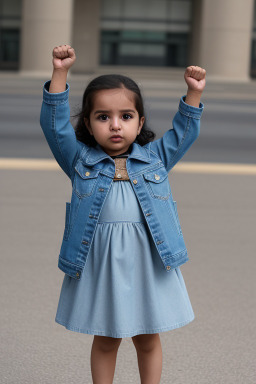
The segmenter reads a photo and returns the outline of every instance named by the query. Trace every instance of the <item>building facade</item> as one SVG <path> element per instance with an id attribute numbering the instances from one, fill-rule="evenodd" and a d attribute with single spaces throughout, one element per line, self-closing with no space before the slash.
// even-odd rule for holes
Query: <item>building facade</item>
<path id="1" fill-rule="evenodd" d="M 91 73 L 103 66 L 169 67 L 184 67 L 190 64 L 204 66 L 209 76 L 217 79 L 246 80 L 251 76 L 256 76 L 256 23 L 255 0 L 96 0 L 8 0 L 0 0 L 0 70 L 16 70 L 32 73 L 48 73 L 51 69 L 51 63 L 49 59 L 53 47 L 62 44 L 72 44 L 78 53 L 74 73 Z"/>

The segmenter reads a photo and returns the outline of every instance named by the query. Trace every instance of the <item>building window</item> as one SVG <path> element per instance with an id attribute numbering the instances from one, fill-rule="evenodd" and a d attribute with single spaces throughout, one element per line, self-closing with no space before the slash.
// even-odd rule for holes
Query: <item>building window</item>
<path id="1" fill-rule="evenodd" d="M 18 69 L 19 63 L 19 52 L 20 40 L 21 18 L 21 0 L 0 0 L 0 70 L 9 70 Z"/>
<path id="2" fill-rule="evenodd" d="M 185 67 L 187 64 L 188 40 L 190 31 L 191 9 L 191 0 L 139 0 L 102 0 L 101 15 L 101 42 L 100 59 L 102 65 L 123 65 Z"/>

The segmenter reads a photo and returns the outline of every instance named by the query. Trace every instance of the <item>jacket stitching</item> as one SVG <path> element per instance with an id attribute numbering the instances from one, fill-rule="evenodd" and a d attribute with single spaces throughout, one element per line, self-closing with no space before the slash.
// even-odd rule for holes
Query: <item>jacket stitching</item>
<path id="1" fill-rule="evenodd" d="M 199 116 L 196 114 L 190 112 L 186 112 L 184 111 L 180 108 L 179 107 L 179 112 L 184 115 L 188 117 L 191 117 L 195 119 L 200 120 L 200 116 Z"/>
<path id="2" fill-rule="evenodd" d="M 49 99 L 49 101 L 47 97 L 44 97 L 43 100 L 45 103 L 56 107 L 57 106 L 62 105 L 66 103 L 67 103 L 68 100 L 64 99 L 66 100 L 57 101 Z"/>
<path id="3" fill-rule="evenodd" d="M 80 268 L 80 267 L 83 268 L 84 266 L 83 264 L 79 265 L 81 264 L 76 264 L 69 261 L 65 259 L 60 256 L 59 255 L 59 259 L 65 264 L 69 264 L 72 265 L 76 267 L 78 267 L 77 269 Z"/>
<path id="4" fill-rule="evenodd" d="M 171 169 L 173 164 L 175 160 L 175 159 L 179 153 L 179 151 L 184 141 L 184 140 L 188 133 L 190 126 L 190 120 L 191 122 L 190 116 L 187 120 L 187 123 L 186 128 L 184 132 L 183 136 L 177 149 L 172 158 L 172 162 L 171 160 L 169 167 Z"/>
<path id="5" fill-rule="evenodd" d="M 186 109 L 183 105 L 179 105 L 178 109 L 180 113 L 188 117 L 190 117 L 194 118 L 198 120 L 200 120 L 202 112 L 201 112 L 198 114 L 197 112 L 189 111 L 184 110 Z"/>
<path id="6" fill-rule="evenodd" d="M 71 211 L 71 203 L 68 204 L 70 204 L 69 219 L 69 223 L 67 232 L 65 240 L 68 241 L 71 235 L 75 222 L 76 218 L 78 214 L 79 209 L 81 201 L 81 199 L 79 199 L 78 206 L 76 208 L 76 212 L 75 210 L 74 216 L 72 220 L 72 222 L 71 223 L 71 218 L 72 210 L 74 213 L 74 207 Z"/>
<path id="7" fill-rule="evenodd" d="M 93 179 L 89 179 L 91 180 L 95 180 L 92 186 L 92 188 L 90 192 L 86 193 L 80 193 L 77 189 L 77 178 L 81 175 L 76 174 L 75 177 L 74 192 L 75 190 L 76 195 L 80 198 L 88 197 L 92 195 L 96 186 L 97 182 L 97 177 Z M 87 180 L 83 179 L 85 183 L 87 183 Z"/>
<path id="8" fill-rule="evenodd" d="M 67 174 L 70 176 L 70 172 L 69 167 L 64 156 L 63 155 L 60 144 L 59 143 L 58 136 L 57 134 L 55 122 L 56 118 L 56 104 L 52 109 L 52 126 L 54 134 L 54 137 L 60 154 L 62 158 L 62 160 L 65 166 Z"/>
<path id="9" fill-rule="evenodd" d="M 153 198 L 165 201 L 167 201 L 171 195 L 171 192 L 169 192 L 167 196 L 155 195 L 150 185 L 149 186 L 149 182 L 145 181 L 144 177 L 143 176 L 143 180 L 149 192 L 149 193 Z"/>
<path id="10" fill-rule="evenodd" d="M 142 175 L 143 173 L 156 170 L 160 168 L 159 165 L 163 164 L 161 160 L 159 157 L 159 161 L 160 160 L 158 163 L 152 165 L 152 164 L 148 166 L 146 167 L 148 168 L 146 168 L 141 171 L 133 172 L 129 172 L 131 173 L 129 174 L 133 177 Z M 127 163 L 127 167 L 129 171 L 130 171 L 129 163 L 128 165 Z M 167 169 L 163 166 L 165 169 L 165 170 Z"/>
<path id="11" fill-rule="evenodd" d="M 169 254 L 165 256 L 162 256 L 162 259 L 165 260 L 170 258 L 176 261 L 177 257 L 184 254 L 186 255 L 187 251 L 185 248 L 184 250 L 183 250 L 178 253 L 171 255 L 173 254 Z"/>
<path id="12" fill-rule="evenodd" d="M 178 235 L 181 235 L 181 233 L 179 229 L 178 224 L 176 217 L 176 214 L 174 210 L 174 213 L 173 213 L 170 205 L 168 203 L 166 209 L 167 209 L 169 213 L 173 224 L 175 229 L 176 230 Z M 174 216 L 175 214 L 175 218 Z"/>

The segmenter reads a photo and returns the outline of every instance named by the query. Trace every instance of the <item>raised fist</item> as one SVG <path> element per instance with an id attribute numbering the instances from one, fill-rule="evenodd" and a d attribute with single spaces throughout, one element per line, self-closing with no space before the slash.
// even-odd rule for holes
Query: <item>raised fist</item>
<path id="1" fill-rule="evenodd" d="M 186 82 L 189 90 L 199 92 L 203 92 L 205 85 L 206 81 L 205 80 L 206 73 L 205 69 L 202 68 L 197 66 L 190 66 L 186 68 L 186 70 L 184 76 Z"/>
<path id="2" fill-rule="evenodd" d="M 69 45 L 60 45 L 62 46 L 55 47 L 52 52 L 53 58 L 52 60 L 54 69 L 60 70 L 64 70 L 68 71 L 70 67 L 75 63 L 76 57 L 74 49 Z"/>

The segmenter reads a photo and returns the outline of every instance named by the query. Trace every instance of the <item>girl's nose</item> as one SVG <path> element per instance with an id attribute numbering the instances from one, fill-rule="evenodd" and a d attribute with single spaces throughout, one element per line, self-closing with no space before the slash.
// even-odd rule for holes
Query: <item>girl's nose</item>
<path id="1" fill-rule="evenodd" d="M 121 128 L 119 118 L 117 117 L 113 117 L 111 121 L 111 129 L 119 129 Z"/>

